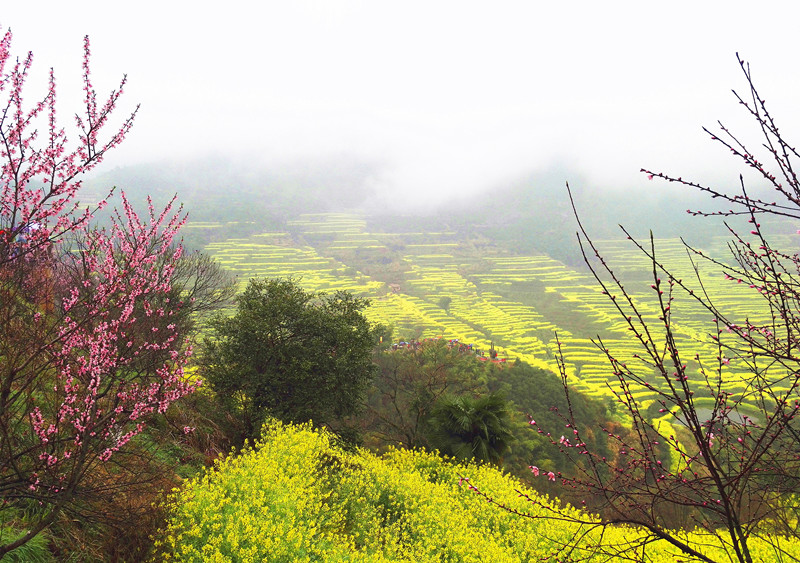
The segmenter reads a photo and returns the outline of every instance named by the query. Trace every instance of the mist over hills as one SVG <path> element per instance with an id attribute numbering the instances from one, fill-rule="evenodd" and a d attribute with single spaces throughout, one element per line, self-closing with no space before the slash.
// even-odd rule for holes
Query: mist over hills
<path id="1" fill-rule="evenodd" d="M 110 186 L 117 186 L 135 200 L 142 200 L 149 194 L 157 204 L 164 204 L 176 194 L 190 212 L 192 221 L 247 220 L 274 217 L 291 217 L 302 212 L 326 212 L 359 207 L 374 191 L 371 182 L 377 171 L 377 164 L 368 162 L 343 159 L 327 159 L 287 161 L 275 166 L 216 156 L 183 160 L 174 160 L 118 167 L 87 181 L 86 192 L 99 195 Z"/>
<path id="2" fill-rule="evenodd" d="M 224 222 L 229 224 L 219 238 L 246 236 L 279 227 L 303 213 L 356 211 L 364 214 L 375 231 L 401 232 L 450 229 L 467 238 L 487 238 L 517 253 L 542 252 L 574 266 L 582 262 L 575 235 L 577 227 L 565 185 L 568 181 L 583 224 L 593 239 L 621 238 L 620 223 L 636 236 L 646 236 L 652 228 L 657 237 L 687 236 L 693 244 L 703 244 L 714 234 L 721 234 L 719 221 L 691 217 L 685 210 L 704 208 L 708 198 L 691 190 L 645 180 L 635 189 L 602 189 L 563 165 L 530 173 L 503 185 L 490 186 L 478 193 L 463 193 L 453 189 L 443 202 L 435 203 L 385 187 L 382 164 L 346 157 L 296 160 L 272 163 L 213 156 L 179 161 L 156 162 L 115 168 L 87 181 L 83 194 L 88 200 L 101 197 L 111 185 L 123 190 L 138 207 L 150 195 L 157 207 L 163 206 L 176 194 L 193 222 Z"/>

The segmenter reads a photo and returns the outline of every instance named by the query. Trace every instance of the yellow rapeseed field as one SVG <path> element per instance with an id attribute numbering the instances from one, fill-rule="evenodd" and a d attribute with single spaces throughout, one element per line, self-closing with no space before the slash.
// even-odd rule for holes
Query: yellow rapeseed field
<path id="1" fill-rule="evenodd" d="M 364 451 L 348 452 L 336 446 L 332 435 L 303 425 L 270 424 L 257 446 L 217 464 L 214 469 L 176 489 L 168 502 L 169 522 L 157 543 L 156 560 L 198 562 L 411 561 L 486 562 L 514 562 L 564 558 L 558 548 L 583 531 L 587 531 L 573 557 L 590 555 L 600 529 L 581 530 L 578 525 L 543 517 L 549 514 L 542 506 L 553 506 L 550 500 L 523 489 L 518 481 L 489 466 L 455 464 L 429 453 L 396 450 L 380 457 Z M 655 562 L 683 560 L 669 545 L 655 542 L 636 557 Z M 683 536 L 710 556 L 725 560 L 709 536 L 686 532 Z M 604 542 L 619 540 L 620 545 L 640 534 L 633 528 L 606 528 Z M 498 503 L 534 517 L 529 519 L 509 512 L 469 489 L 472 484 Z M 758 560 L 770 561 L 773 554 L 766 545 L 753 545 Z M 574 508 L 561 508 L 560 513 L 565 516 L 578 514 Z M 520 497 L 520 490 L 531 496 L 539 505 Z"/>

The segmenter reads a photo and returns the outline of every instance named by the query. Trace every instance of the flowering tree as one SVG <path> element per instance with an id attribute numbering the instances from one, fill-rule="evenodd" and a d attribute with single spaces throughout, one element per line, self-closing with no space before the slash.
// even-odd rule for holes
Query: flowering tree
<path id="1" fill-rule="evenodd" d="M 599 533 L 587 531 L 562 549 L 572 559 L 600 553 L 613 558 L 646 559 L 652 543 L 668 544 L 683 557 L 703 561 L 797 560 L 797 540 L 800 536 L 800 453 L 797 446 L 800 432 L 800 256 L 771 243 L 765 230 L 786 219 L 800 219 L 800 179 L 795 173 L 799 153 L 784 139 L 752 82 L 749 66 L 739 60 L 749 88 L 748 96 L 736 98 L 757 124 L 762 136 L 761 146 L 754 151 L 721 124 L 721 133 L 706 132 L 756 173 L 756 187 L 748 189 L 741 175 L 737 194 L 669 175 L 643 170 L 651 178 L 682 184 L 731 205 L 728 210 L 689 211 L 698 216 L 723 216 L 730 237 L 730 259 L 716 258 L 686 244 L 696 275 L 694 280 L 682 279 L 659 259 L 652 235 L 648 243 L 639 242 L 623 229 L 630 240 L 650 260 L 652 301 L 647 304 L 633 293 L 593 243 L 578 218 L 580 240 L 584 260 L 622 318 L 640 352 L 624 359 L 598 337 L 594 342 L 607 359 L 616 381 L 610 388 L 631 424 L 629 433 L 604 428 L 615 455 L 599 453 L 586 443 L 587 430 L 576 423 L 571 407 L 561 413 L 566 431 L 541 428 L 533 418 L 530 423 L 566 455 L 574 460 L 579 475 L 572 477 L 531 465 L 533 475 L 560 482 L 593 504 L 601 516 L 574 517 L 553 513 L 551 517 L 580 522 Z M 751 310 L 745 316 L 720 305 L 706 278 L 700 275 L 701 265 L 710 266 L 729 283 L 748 288 L 762 301 L 764 314 Z M 714 353 L 704 355 L 695 345 L 680 339 L 676 322 L 682 312 L 694 308 L 711 320 L 707 342 Z M 634 525 L 627 542 L 607 541 L 606 525 Z M 562 359 L 560 365 L 565 391 L 569 399 L 568 376 Z M 747 235 L 734 222 L 743 220 L 750 222 Z M 757 153 L 765 153 L 773 166 L 769 170 Z"/>
<path id="2" fill-rule="evenodd" d="M 33 55 L 14 60 L 10 53 L 12 34 L 7 31 L 0 42 L 0 91 L 4 99 L 0 112 L 0 448 L 0 520 L 7 521 L 24 508 L 36 515 L 20 536 L 0 538 L 0 557 L 25 543 L 52 523 L 61 512 L 70 511 L 80 497 L 91 494 L 87 478 L 142 430 L 147 414 L 164 411 L 173 402 L 194 389 L 180 374 L 191 349 L 184 345 L 179 325 L 172 321 L 180 307 L 171 290 L 171 279 L 182 248 L 172 243 L 186 216 L 171 204 L 158 213 L 150 203 L 146 217 L 140 217 L 124 196 L 106 228 L 89 225 L 95 211 L 105 206 L 108 196 L 91 209 L 82 207 L 77 199 L 81 176 L 99 164 L 107 152 L 122 142 L 136 115 L 135 110 L 115 129 L 107 133 L 126 80 L 100 105 L 90 77 L 88 37 L 84 42 L 83 78 L 84 102 L 83 116 L 76 115 L 77 138 L 73 141 L 57 123 L 55 78 L 51 70 L 48 90 L 43 99 L 27 107 L 23 97 Z"/>

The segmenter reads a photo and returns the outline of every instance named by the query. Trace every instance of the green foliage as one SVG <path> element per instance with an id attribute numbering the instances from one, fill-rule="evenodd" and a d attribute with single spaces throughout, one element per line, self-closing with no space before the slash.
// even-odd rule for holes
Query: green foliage
<path id="1" fill-rule="evenodd" d="M 449 296 L 442 296 L 438 301 L 437 303 L 439 307 L 446 311 L 448 311 L 450 306 L 452 302 L 452 298 Z"/>
<path id="2" fill-rule="evenodd" d="M 237 312 L 230 318 L 218 317 L 211 322 L 212 338 L 206 339 L 200 370 L 202 376 L 242 423 L 242 438 L 253 438 L 268 414 L 285 421 L 306 421 L 312 419 L 318 423 L 334 423 L 357 411 L 367 386 L 374 376 L 375 370 L 371 360 L 372 351 L 377 342 L 378 331 L 362 314 L 369 302 L 342 290 L 331 295 L 304 291 L 294 279 L 251 280 L 247 288 L 237 299 Z"/>
<path id="3" fill-rule="evenodd" d="M 490 386 L 493 391 L 497 391 L 512 399 L 512 408 L 526 417 L 530 416 L 538 423 L 535 429 L 526 422 L 515 427 L 513 433 L 517 439 L 505 461 L 509 470 L 517 472 L 524 471 L 528 465 L 546 466 L 568 474 L 574 471 L 573 463 L 558 454 L 557 449 L 552 447 L 547 433 L 557 437 L 565 432 L 565 423 L 560 414 L 566 415 L 568 408 L 561 380 L 553 373 L 519 361 L 503 370 Z M 586 432 L 586 441 L 603 455 L 608 455 L 606 434 L 594 431 L 602 425 L 608 426 L 606 409 L 601 401 L 586 396 L 573 390 L 571 394 L 572 411 L 576 421 Z M 544 432 L 540 435 L 536 430 L 540 429 Z"/>
<path id="4" fill-rule="evenodd" d="M 40 533 L 24 544 L 2 557 L 2 561 L 10 563 L 49 563 L 55 560 L 48 549 L 49 537 L 47 533 Z M 0 539 L 4 543 L 10 543 L 28 531 L 14 526 L 4 526 L 0 525 Z"/>
<path id="5" fill-rule="evenodd" d="M 509 413 L 505 399 L 496 393 L 476 398 L 466 396 L 442 398 L 435 406 L 432 413 L 432 425 L 431 440 L 434 446 L 443 453 L 461 460 L 473 459 L 502 464 L 503 456 L 513 439 L 510 427 Z"/>
<path id="6" fill-rule="evenodd" d="M 409 447 L 432 447 L 429 438 L 429 420 L 437 401 L 448 395 L 477 394 L 488 393 L 487 382 L 488 369 L 469 354 L 460 353 L 457 349 L 449 348 L 443 340 L 423 341 L 416 347 L 397 350 L 385 350 L 375 355 L 374 360 L 378 368 L 378 373 L 367 394 L 367 411 L 362 420 L 365 443 L 371 446 L 390 445 Z"/>
<path id="7" fill-rule="evenodd" d="M 368 391 L 366 412 L 361 418 L 364 446 L 379 447 L 389 445 L 438 449 L 452 456 L 468 459 L 473 455 L 457 448 L 467 443 L 443 431 L 442 420 L 436 421 L 437 408 L 442 408 L 438 414 L 444 417 L 444 405 L 455 399 L 464 403 L 460 407 L 471 408 L 467 403 L 497 400 L 487 398 L 493 394 L 509 398 L 501 427 L 511 433 L 511 437 L 502 441 L 509 447 L 503 448 L 502 463 L 507 470 L 524 479 L 530 476 L 529 465 L 546 466 L 566 474 L 574 474 L 574 463 L 559 454 L 547 435 L 536 431 L 540 428 L 557 436 L 564 432 L 564 423 L 559 413 L 567 413 L 567 405 L 559 377 L 553 372 L 531 366 L 521 361 L 497 365 L 488 361 L 480 361 L 472 352 L 462 352 L 456 347 L 450 348 L 444 340 L 435 339 L 420 342 L 417 346 L 395 350 L 384 350 L 374 355 L 379 372 Z M 587 430 L 587 443 L 607 452 L 606 435 L 595 430 L 602 426 L 609 427 L 605 406 L 601 400 L 573 391 L 573 409 L 575 417 Z M 479 459 L 498 461 L 500 456 L 490 457 L 478 455 Z M 533 428 L 528 422 L 529 415 L 540 424 Z M 535 486 L 549 485 L 539 480 Z"/>
<path id="8" fill-rule="evenodd" d="M 48 547 L 50 535 L 47 531 L 36 535 L 25 543 L 1 557 L 3 562 L 14 563 L 50 563 L 54 559 Z M 0 543 L 10 543 L 29 531 L 27 530 L 27 511 L 19 511 L 14 514 L 10 511 L 4 515 L 7 521 L 0 524 Z"/>

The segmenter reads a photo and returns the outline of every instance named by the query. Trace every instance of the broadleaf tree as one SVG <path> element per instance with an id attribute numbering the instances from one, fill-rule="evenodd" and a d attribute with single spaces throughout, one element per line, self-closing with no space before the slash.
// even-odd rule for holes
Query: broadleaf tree
<path id="1" fill-rule="evenodd" d="M 297 279 L 251 279 L 246 289 L 236 298 L 237 306 L 235 314 L 229 317 L 218 316 L 211 323 L 211 336 L 206 339 L 200 363 L 203 378 L 235 416 L 240 440 L 257 438 L 262 424 L 268 416 L 297 423 L 312 420 L 317 424 L 338 425 L 347 417 L 357 412 L 363 400 L 363 396 L 376 371 L 371 354 L 379 339 L 380 327 L 369 322 L 363 313 L 368 301 L 343 290 L 328 294 L 303 290 Z"/>
<path id="2" fill-rule="evenodd" d="M 374 381 L 368 390 L 365 403 L 365 412 L 362 418 L 362 427 L 366 444 L 373 447 L 382 448 L 389 446 L 412 448 L 433 448 L 430 438 L 432 412 L 437 403 L 448 396 L 488 394 L 487 382 L 489 366 L 477 361 L 473 355 L 461 352 L 441 339 L 428 339 L 408 348 L 380 350 L 373 358 L 379 369 Z"/>

